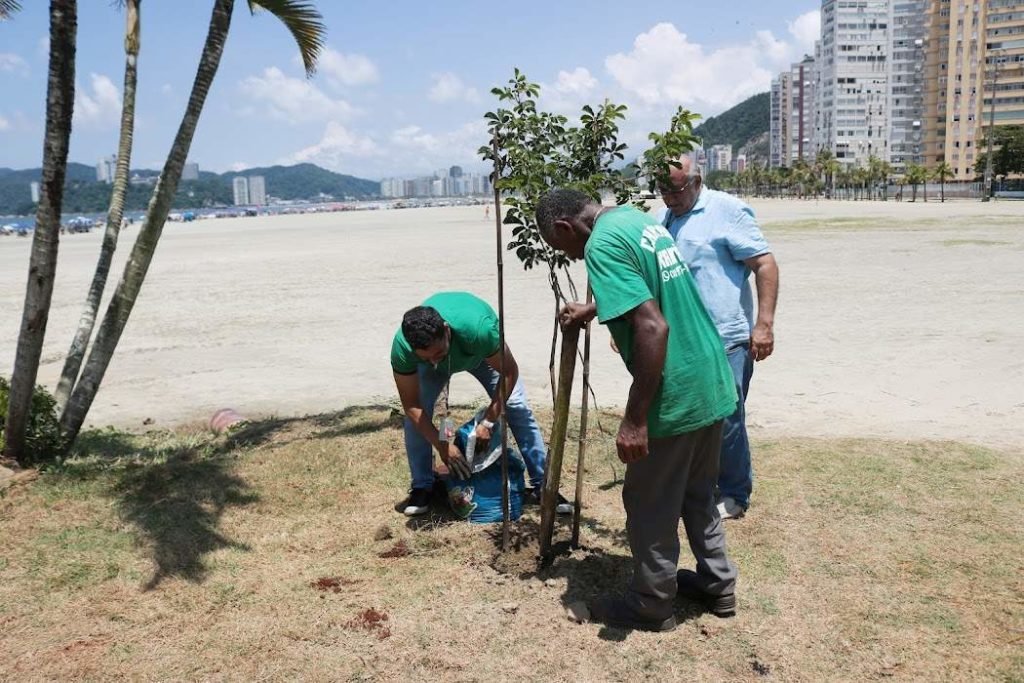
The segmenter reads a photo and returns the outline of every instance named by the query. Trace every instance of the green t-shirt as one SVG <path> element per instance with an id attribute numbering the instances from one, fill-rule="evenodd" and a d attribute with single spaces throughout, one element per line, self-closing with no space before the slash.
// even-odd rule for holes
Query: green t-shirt
<path id="1" fill-rule="evenodd" d="M 671 236 L 657 220 L 633 207 L 625 206 L 606 211 L 598 220 L 585 248 L 585 263 L 596 302 L 599 322 L 608 326 L 627 368 L 632 371 L 633 351 L 633 329 L 623 315 L 649 300 L 655 299 L 669 327 L 666 358 L 661 383 L 647 413 L 649 437 L 660 438 L 693 431 L 730 415 L 735 409 L 737 398 L 733 376 L 716 330 L 700 299 L 696 285 Z"/>
<path id="2" fill-rule="evenodd" d="M 451 374 L 472 369 L 499 350 L 500 340 L 498 318 L 492 307 L 480 298 L 465 292 L 441 292 L 430 297 L 421 305 L 435 308 L 451 329 L 451 342 L 448 357 L 439 365 L 439 369 L 450 370 Z M 394 337 L 391 352 L 391 364 L 394 371 L 400 374 L 412 374 L 416 372 L 418 364 L 427 364 L 416 355 L 399 327 Z"/>

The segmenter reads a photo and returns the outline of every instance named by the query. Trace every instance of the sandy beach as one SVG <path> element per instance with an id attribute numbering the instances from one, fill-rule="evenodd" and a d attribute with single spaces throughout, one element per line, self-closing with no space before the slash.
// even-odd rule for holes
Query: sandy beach
<path id="1" fill-rule="evenodd" d="M 388 359 L 389 344 L 403 311 L 437 290 L 468 290 L 496 304 L 494 226 L 479 206 L 213 220 L 168 224 L 144 289 L 90 416 L 89 424 L 141 428 L 145 420 L 162 427 L 209 417 L 216 409 L 230 406 L 249 416 L 310 414 L 393 399 L 394 390 Z M 1024 444 L 1024 359 L 1024 280 L 1017 259 L 1024 255 L 1024 203 L 923 203 L 756 201 L 752 202 L 781 265 L 781 289 L 774 356 L 756 367 L 748 418 L 757 436 L 785 435 L 955 439 L 1002 447 Z M 554 303 L 543 270 L 523 271 L 513 254 L 506 254 L 508 338 L 535 404 L 551 401 L 547 365 Z M 54 387 L 98 252 L 101 233 L 62 237 L 59 270 L 39 382 Z M 30 239 L 0 238 L 0 372 L 10 373 L 19 324 Z M 629 379 L 602 329 L 595 331 L 592 382 L 600 405 L 622 404 Z M 453 381 L 453 400 L 473 403 L 484 396 L 471 377 Z M 125 232 L 113 273 L 118 273 L 138 229 Z"/>

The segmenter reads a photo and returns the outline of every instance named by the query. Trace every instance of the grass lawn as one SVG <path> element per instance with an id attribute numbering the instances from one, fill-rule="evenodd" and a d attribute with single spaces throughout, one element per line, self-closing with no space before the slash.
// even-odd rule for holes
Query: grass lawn
<path id="1" fill-rule="evenodd" d="M 604 413 L 589 442 L 581 550 L 563 551 L 551 568 L 538 572 L 533 557 L 538 510 L 531 507 L 515 529 L 513 552 L 498 554 L 496 528 L 452 521 L 439 507 L 428 520 L 410 522 L 392 509 L 404 493 L 407 475 L 399 418 L 389 406 L 367 406 L 300 420 L 269 420 L 253 424 L 225 440 L 197 429 L 132 435 L 108 430 L 86 434 L 77 458 L 0 492 L 0 680 L 184 679 L 497 681 L 502 680 L 1024 680 L 1024 456 L 957 443 L 784 439 L 755 442 L 755 504 L 747 518 L 726 524 L 730 552 L 740 569 L 738 617 L 721 621 L 679 602 L 680 628 L 669 634 L 650 634 L 574 624 L 564 617 L 564 604 L 621 588 L 631 571 L 620 500 L 622 467 L 614 455 L 615 415 Z M 561 489 L 571 496 L 575 470 L 568 464 Z M 558 540 L 568 539 L 568 524 L 561 524 Z"/>

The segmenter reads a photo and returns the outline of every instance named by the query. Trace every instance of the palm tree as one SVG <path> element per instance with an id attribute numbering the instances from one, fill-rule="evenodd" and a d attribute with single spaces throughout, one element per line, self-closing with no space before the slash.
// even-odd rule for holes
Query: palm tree
<path id="1" fill-rule="evenodd" d="M 70 446 L 80 430 L 134 306 L 151 262 L 172 202 L 208 92 L 218 69 L 229 30 L 235 0 L 215 0 L 206 40 L 186 110 L 162 172 L 156 184 L 142 225 L 120 281 L 112 297 L 81 375 L 61 418 L 61 427 Z M 307 76 L 314 73 L 323 42 L 325 30 L 321 16 L 309 0 L 247 0 L 251 13 L 262 8 L 278 18 L 291 33 L 299 48 Z"/>
<path id="2" fill-rule="evenodd" d="M 16 12 L 20 10 L 20 3 L 16 0 L 0 0 L 0 20 L 7 19 Z"/>
<path id="3" fill-rule="evenodd" d="M 74 101 L 75 59 L 77 28 L 77 0 L 50 0 L 50 37 L 47 100 L 41 183 L 27 281 L 25 301 L 10 386 L 9 401 L 5 427 L 5 456 L 17 461 L 23 460 L 27 424 L 48 318 L 56 270 L 59 241 L 61 212 Z M 17 3 L 7 1 L 2 9 L 5 16 L 18 8 Z"/>
<path id="4" fill-rule="evenodd" d="M 906 181 L 912 185 L 912 195 L 911 202 L 916 202 L 917 192 L 918 185 L 927 178 L 927 170 L 922 166 L 915 163 L 908 163 L 906 166 L 905 175 Z"/>
<path id="5" fill-rule="evenodd" d="M 940 201 L 944 203 L 944 184 L 946 179 L 950 178 L 954 175 L 952 167 L 947 162 L 943 161 L 933 170 L 933 178 L 940 180 L 940 187 L 941 199 Z"/>
<path id="6" fill-rule="evenodd" d="M 125 48 L 126 56 L 119 147 L 111 200 L 105 231 L 93 279 L 87 295 L 79 325 L 71 343 L 55 396 L 59 410 L 63 410 L 74 386 L 92 333 L 117 243 L 123 217 L 125 197 L 127 191 L 133 138 L 136 84 L 137 78 L 137 60 L 140 47 L 140 10 L 141 0 L 122 0 L 126 10 Z"/>

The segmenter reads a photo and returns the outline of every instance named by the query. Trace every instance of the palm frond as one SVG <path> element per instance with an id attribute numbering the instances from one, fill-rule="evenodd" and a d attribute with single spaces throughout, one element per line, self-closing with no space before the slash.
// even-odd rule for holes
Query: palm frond
<path id="1" fill-rule="evenodd" d="M 283 22 L 295 40 L 299 48 L 307 76 L 312 76 L 316 69 L 317 61 L 324 45 L 326 28 L 322 20 L 322 16 L 310 0 L 248 0 L 250 11 L 254 13 L 259 9 L 265 10 Z"/>
<path id="2" fill-rule="evenodd" d="M 21 9 L 20 4 L 17 0 L 0 0 L 0 20 L 7 19 L 12 15 Z"/>

